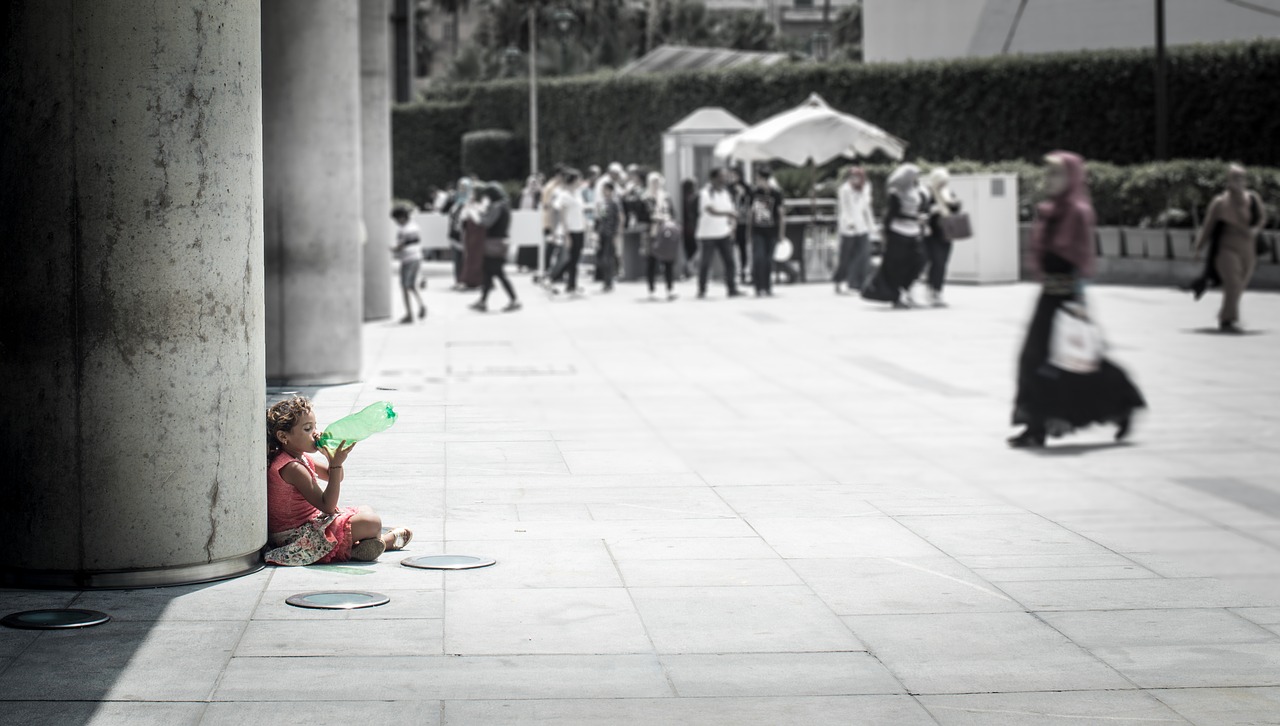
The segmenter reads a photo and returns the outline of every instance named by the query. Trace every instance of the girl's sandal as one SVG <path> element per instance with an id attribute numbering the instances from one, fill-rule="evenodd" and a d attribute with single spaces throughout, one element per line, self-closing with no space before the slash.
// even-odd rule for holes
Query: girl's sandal
<path id="1" fill-rule="evenodd" d="M 388 534 L 394 535 L 393 543 L 385 548 L 388 551 L 396 551 L 404 549 L 411 540 L 413 536 L 412 531 L 407 528 L 402 527 L 391 530 Z"/>
<path id="2" fill-rule="evenodd" d="M 380 537 L 372 537 L 363 540 L 352 547 L 350 559 L 356 561 L 372 562 L 377 560 L 387 549 L 385 543 Z"/>

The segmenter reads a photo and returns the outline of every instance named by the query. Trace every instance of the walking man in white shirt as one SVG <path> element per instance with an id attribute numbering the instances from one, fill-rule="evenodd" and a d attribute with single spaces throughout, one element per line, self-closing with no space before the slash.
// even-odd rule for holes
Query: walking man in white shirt
<path id="1" fill-rule="evenodd" d="M 875 228 L 875 223 L 872 210 L 872 191 L 863 169 L 852 165 L 847 171 L 847 180 L 838 189 L 838 225 L 840 244 L 838 263 L 833 278 L 837 294 L 846 294 L 844 286 L 847 282 L 849 290 L 855 292 L 860 290 L 868 275 L 870 238 Z"/>
<path id="2" fill-rule="evenodd" d="M 567 170 L 564 175 L 564 181 L 552 201 L 552 206 L 558 214 L 568 240 L 568 249 L 566 254 L 562 254 L 560 262 L 548 282 L 554 292 L 554 284 L 567 275 L 567 292 L 574 294 L 579 292 L 577 282 L 578 266 L 585 242 L 586 222 L 584 203 L 580 188 L 580 174 L 575 170 Z"/>
<path id="3" fill-rule="evenodd" d="M 733 237 L 737 221 L 737 207 L 725 184 L 723 170 L 718 168 L 711 171 L 708 185 L 700 192 L 698 205 L 699 213 L 697 225 L 697 236 L 701 248 L 698 281 L 698 298 L 705 298 L 707 283 L 713 252 L 718 252 L 723 262 L 725 281 L 729 297 L 738 297 L 741 293 L 737 290 L 733 248 Z"/>

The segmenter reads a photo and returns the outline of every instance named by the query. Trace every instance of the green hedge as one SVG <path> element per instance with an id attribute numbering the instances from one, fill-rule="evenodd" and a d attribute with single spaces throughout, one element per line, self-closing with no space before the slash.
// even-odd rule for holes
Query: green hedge
<path id="1" fill-rule="evenodd" d="M 1208 204 L 1222 189 L 1228 162 L 1205 160 L 1175 160 L 1166 162 L 1121 166 L 1103 162 L 1089 162 L 1087 166 L 1091 194 L 1099 225 L 1122 226 L 1161 226 L 1188 227 L 1202 219 Z M 988 163 L 963 160 L 942 163 L 953 174 L 1006 172 L 1018 175 L 1020 217 L 1025 220 L 1031 219 L 1034 205 L 1044 198 L 1042 187 L 1043 165 L 1020 160 Z M 1280 212 L 1275 205 L 1280 199 L 1280 167 L 1249 167 L 1249 184 L 1266 202 L 1270 227 L 1280 226 Z M 805 169 L 779 169 L 775 176 L 789 199 L 809 196 L 810 171 Z M 864 166 L 874 191 L 878 215 L 882 214 L 885 197 L 885 181 L 894 166 L 890 164 L 873 164 Z M 836 168 L 832 167 L 819 176 L 820 196 L 834 196 Z M 917 164 L 926 172 L 938 164 L 918 159 Z"/>
<path id="2" fill-rule="evenodd" d="M 809 92 L 819 92 L 837 109 L 850 111 L 909 141 L 909 154 L 925 158 L 1036 159 L 1053 148 L 1068 148 L 1091 158 L 1129 165 L 1150 160 L 1154 150 L 1153 54 L 1149 51 L 1107 51 L 900 64 L 806 64 L 647 76 L 604 76 L 546 80 L 540 84 L 540 150 L 544 168 L 557 160 L 579 166 L 616 160 L 657 165 L 661 132 L 701 106 L 722 106 L 751 123 L 801 103 Z M 1169 54 L 1170 154 L 1177 158 L 1240 159 L 1250 164 L 1280 164 L 1280 117 L 1266 101 L 1280 85 L 1280 41 L 1259 41 L 1172 49 Z M 425 103 L 396 107 L 394 127 L 425 125 L 427 147 L 396 148 L 397 165 L 426 166 L 428 159 L 453 158 L 461 136 L 458 116 L 465 116 L 464 128 L 506 128 L 528 137 L 528 83 L 518 80 L 441 87 Z M 406 177 L 433 179 L 435 184 L 458 175 L 457 165 L 403 172 Z"/>
<path id="3" fill-rule="evenodd" d="M 420 205 L 427 201 L 429 188 L 434 185 L 442 188 L 460 176 L 461 164 L 461 136 L 469 130 L 471 115 L 469 107 L 461 103 L 421 103 L 396 107 L 392 117 L 393 180 L 394 197 L 404 199 L 409 199 Z"/>
<path id="4" fill-rule="evenodd" d="M 482 179 L 516 179 L 526 176 L 528 163 L 527 146 L 510 131 L 499 129 L 485 129 L 465 133 L 461 140 L 461 166 L 465 174 Z"/>

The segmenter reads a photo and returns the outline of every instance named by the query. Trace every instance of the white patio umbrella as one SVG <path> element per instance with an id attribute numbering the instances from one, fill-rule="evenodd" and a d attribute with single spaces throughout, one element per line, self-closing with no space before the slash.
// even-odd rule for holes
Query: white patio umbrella
<path id="1" fill-rule="evenodd" d="M 859 118 L 833 110 L 818 94 L 814 93 L 800 106 L 767 119 L 738 133 L 725 138 L 716 145 L 714 152 L 717 157 L 748 162 L 780 160 L 799 167 L 811 161 L 814 165 L 821 165 L 839 157 L 867 156 L 879 149 L 895 159 L 902 159 L 906 142 Z"/>

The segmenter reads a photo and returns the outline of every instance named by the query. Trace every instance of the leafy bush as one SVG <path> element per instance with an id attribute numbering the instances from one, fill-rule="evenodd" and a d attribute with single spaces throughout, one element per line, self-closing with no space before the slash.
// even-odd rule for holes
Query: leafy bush
<path id="1" fill-rule="evenodd" d="M 1128 165 L 1151 160 L 1155 125 L 1152 51 L 1106 51 L 898 64 L 800 64 L 646 76 L 603 76 L 544 80 L 540 85 L 540 151 L 546 167 L 559 160 L 579 167 L 614 159 L 658 166 L 661 132 L 701 106 L 721 106 L 752 123 L 801 103 L 810 92 L 818 92 L 835 108 L 848 110 L 910 142 L 909 153 L 923 158 L 1016 159 L 1035 161 L 1052 148 L 1068 148 L 1093 159 Z M 1170 153 L 1178 158 L 1236 159 L 1255 164 L 1280 164 L 1280 117 L 1264 101 L 1280 83 L 1280 41 L 1261 41 L 1174 48 L 1169 52 Z M 445 179 L 458 174 L 431 167 L 433 160 L 454 154 L 462 132 L 455 127 L 460 115 L 465 128 L 506 128 L 525 138 L 528 134 L 528 87 L 523 78 L 488 83 L 445 86 L 434 90 L 426 108 L 419 104 L 397 107 L 395 126 L 426 124 L 431 130 L 421 132 L 433 149 L 396 150 L 398 180 L 401 164 L 427 166 L 427 170 L 402 172 L 408 177 Z"/>
<path id="2" fill-rule="evenodd" d="M 471 114 L 466 103 L 432 103 L 397 106 L 392 116 L 393 186 L 395 197 L 415 200 L 420 205 L 427 201 L 430 186 L 443 187 L 461 175 L 461 159 L 460 138 L 469 129 Z"/>
<path id="3" fill-rule="evenodd" d="M 486 179 L 516 179 L 526 175 L 527 165 L 527 146 L 510 131 L 497 129 L 488 129 L 466 132 L 461 139 L 461 164 L 464 173 L 475 178 Z"/>
<path id="4" fill-rule="evenodd" d="M 1210 200 L 1221 192 L 1228 162 L 1208 160 L 1175 160 L 1164 162 L 1124 166 L 1101 162 L 1087 162 L 1090 190 L 1099 226 L 1192 226 L 1200 224 Z M 1042 165 L 1020 160 L 986 163 L 959 159 L 941 164 L 917 159 L 916 164 L 926 172 L 936 166 L 944 166 L 954 175 L 1004 172 L 1018 175 L 1020 219 L 1031 220 L 1035 204 L 1044 199 L 1042 185 L 1043 169 Z M 1249 184 L 1267 203 L 1269 226 L 1280 226 L 1280 212 L 1272 200 L 1280 200 L 1280 167 L 1250 167 Z M 789 198 L 804 198 L 810 195 L 811 172 L 806 169 L 775 169 L 775 177 Z M 886 191 L 885 181 L 895 166 L 890 164 L 863 165 L 873 189 L 877 216 L 883 214 Z M 818 196 L 834 196 L 839 169 L 832 166 L 815 178 L 820 187 Z"/>

